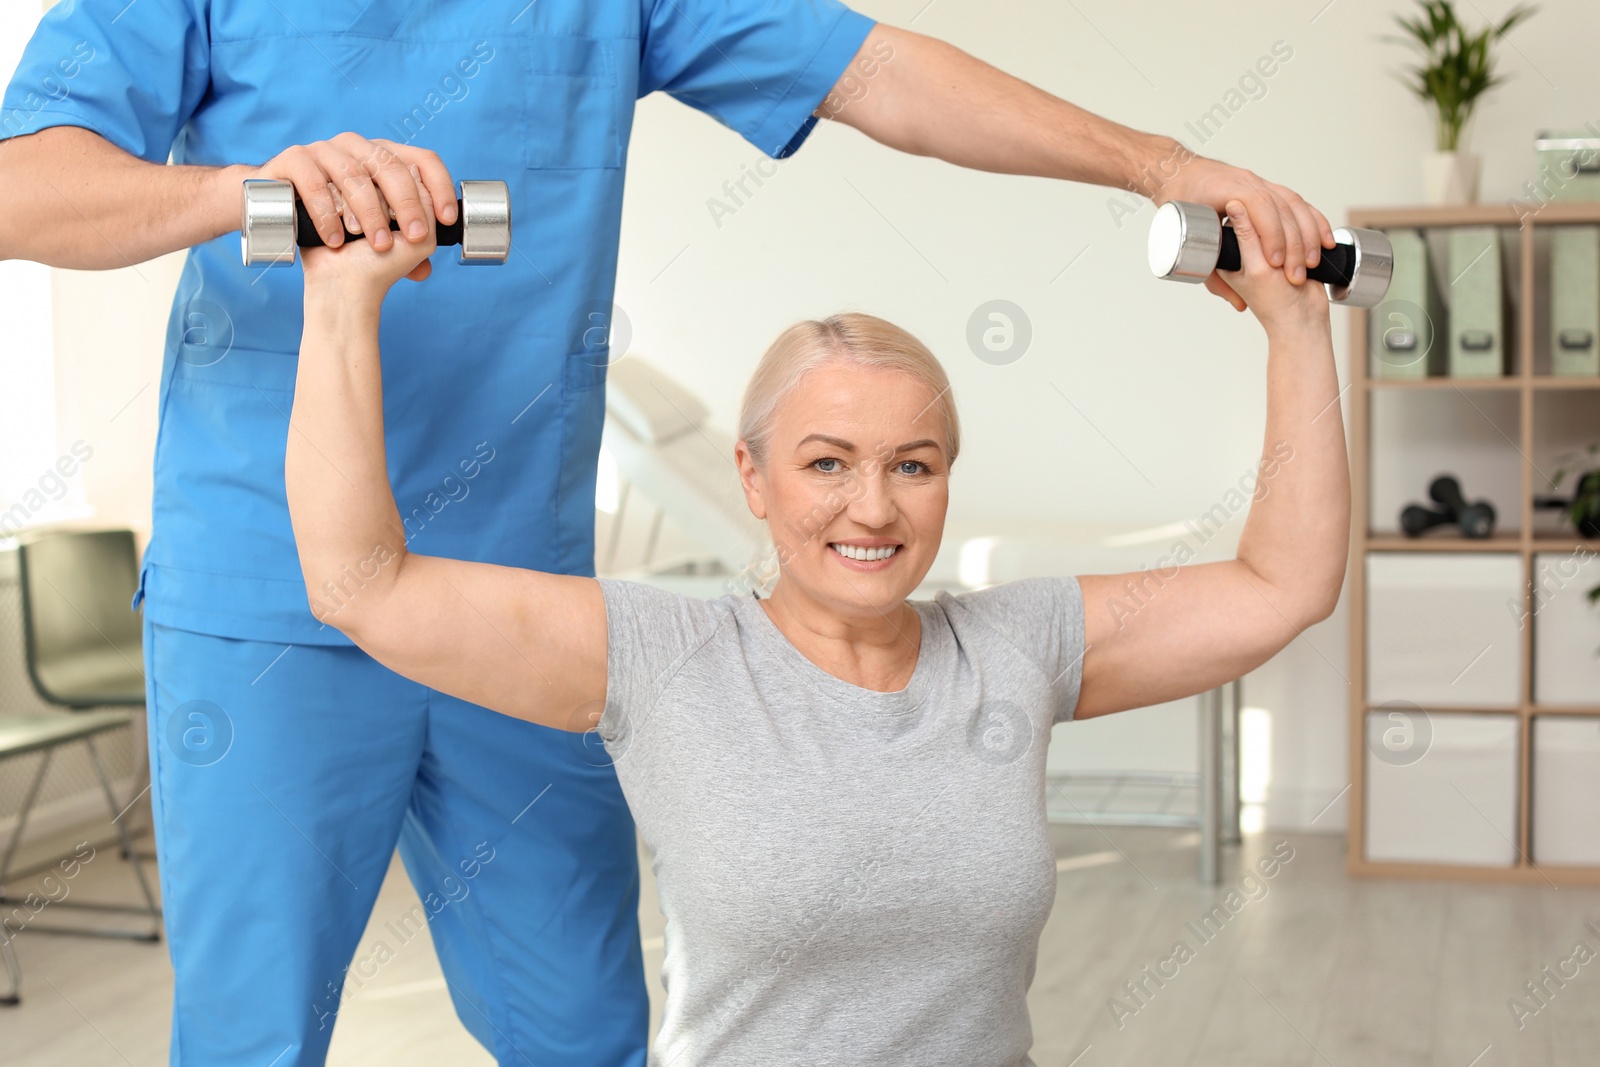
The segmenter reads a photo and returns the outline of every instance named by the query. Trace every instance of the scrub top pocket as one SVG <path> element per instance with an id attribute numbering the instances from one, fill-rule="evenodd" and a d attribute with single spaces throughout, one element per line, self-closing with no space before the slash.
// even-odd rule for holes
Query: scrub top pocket
<path id="1" fill-rule="evenodd" d="M 637 43 L 625 40 L 543 35 L 533 35 L 515 40 L 522 54 L 526 127 L 522 134 L 525 163 L 528 168 L 552 169 L 619 168 L 624 162 L 625 110 L 633 105 L 632 83 L 636 80 L 636 54 L 627 52 L 629 78 L 622 77 L 623 52 Z"/>

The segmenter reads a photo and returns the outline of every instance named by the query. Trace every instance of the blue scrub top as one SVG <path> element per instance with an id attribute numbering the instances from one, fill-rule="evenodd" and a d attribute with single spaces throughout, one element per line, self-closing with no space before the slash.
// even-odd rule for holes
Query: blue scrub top
<path id="1" fill-rule="evenodd" d="M 427 283 L 396 285 L 384 306 L 381 329 L 388 468 L 412 551 L 578 575 L 593 573 L 593 494 L 600 435 L 625 164 L 635 99 L 659 89 L 713 116 L 774 158 L 795 152 L 817 121 L 811 115 L 849 64 L 874 22 L 834 0 L 480 0 L 63 0 L 46 13 L 0 104 L 0 135 L 13 136 L 55 125 L 83 126 L 149 162 L 216 165 L 263 162 L 287 148 L 351 131 L 432 149 L 456 178 L 508 181 L 514 217 L 513 251 L 506 265 L 461 267 L 448 247 Z M 283 461 L 303 318 L 301 270 L 243 267 L 236 232 L 190 250 L 174 297 L 160 388 L 152 537 L 144 562 L 145 611 L 157 623 L 214 634 L 298 643 L 349 644 L 310 615 L 285 502 Z M 356 591 L 364 561 L 353 560 L 345 594 Z"/>

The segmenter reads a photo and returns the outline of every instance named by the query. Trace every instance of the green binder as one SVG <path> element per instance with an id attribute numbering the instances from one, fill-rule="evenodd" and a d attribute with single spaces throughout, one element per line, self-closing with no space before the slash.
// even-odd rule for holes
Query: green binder
<path id="1" fill-rule="evenodd" d="M 1445 373 L 1447 352 L 1443 343 L 1445 324 L 1436 283 L 1431 275 L 1426 241 L 1421 231 L 1414 229 L 1385 230 L 1393 249 L 1393 273 L 1386 298 L 1369 315 L 1369 345 L 1372 377 L 1386 379 L 1420 379 Z"/>
<path id="2" fill-rule="evenodd" d="M 1505 375 L 1508 347 L 1506 343 L 1501 251 L 1498 231 L 1493 227 L 1461 227 L 1451 229 L 1448 238 L 1450 321 L 1449 372 L 1452 377 L 1472 378 L 1499 377 Z"/>
<path id="3" fill-rule="evenodd" d="M 1564 377 L 1592 377 L 1600 375 L 1600 226 L 1588 225 L 1552 226 L 1550 250 L 1550 320 L 1551 374 Z"/>

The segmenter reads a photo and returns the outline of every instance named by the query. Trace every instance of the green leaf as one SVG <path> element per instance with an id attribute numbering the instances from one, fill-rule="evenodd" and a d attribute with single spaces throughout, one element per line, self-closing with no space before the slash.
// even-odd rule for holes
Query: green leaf
<path id="1" fill-rule="evenodd" d="M 1480 97 L 1505 80 L 1495 72 L 1490 44 L 1538 10 L 1534 5 L 1518 4 L 1497 24 L 1492 23 L 1470 34 L 1461 23 L 1450 0 L 1419 0 L 1420 11 L 1410 16 L 1394 15 L 1394 22 L 1408 37 L 1384 36 L 1385 41 L 1417 48 L 1423 55 L 1423 65 L 1406 69 L 1412 80 L 1408 86 L 1414 94 L 1433 103 L 1438 113 L 1437 140 L 1442 148 L 1453 149 L 1458 145 L 1461 132 Z"/>

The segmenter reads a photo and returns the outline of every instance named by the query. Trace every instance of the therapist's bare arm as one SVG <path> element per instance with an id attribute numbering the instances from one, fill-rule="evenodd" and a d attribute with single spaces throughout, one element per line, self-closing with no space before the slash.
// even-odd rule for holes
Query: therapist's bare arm
<path id="1" fill-rule="evenodd" d="M 405 228 L 422 220 L 417 185 L 407 166 L 415 165 L 446 211 L 445 222 L 454 220 L 455 200 L 449 173 L 434 152 L 345 133 L 323 142 L 289 147 L 264 164 L 244 162 L 224 167 L 186 166 L 147 163 L 86 128 L 60 125 L 0 142 L 0 259 L 26 259 L 73 269 L 110 269 L 128 266 L 208 241 L 240 228 L 241 181 L 251 177 L 292 180 L 325 242 L 342 242 L 345 221 L 353 232 L 374 232 L 381 247 L 389 243 L 386 202 Z M 330 180 L 341 195 L 338 203 L 328 187 Z"/>
<path id="2" fill-rule="evenodd" d="M 1291 281 L 1303 282 L 1305 266 L 1316 264 L 1321 248 L 1334 246 L 1328 219 L 1288 188 L 1265 181 L 1249 171 L 1196 155 L 1172 138 L 1143 133 L 1092 114 L 1008 74 L 936 38 L 880 23 L 869 32 L 855 59 L 816 113 L 853 127 L 892 148 L 982 170 L 1062 179 L 1129 189 L 1162 204 L 1171 198 L 1205 204 L 1222 213 L 1229 198 L 1243 202 L 1262 238 L 1269 263 L 1284 268 Z M 1206 286 L 1238 307 L 1243 304 L 1215 272 Z"/>
<path id="3" fill-rule="evenodd" d="M 420 683 L 507 714 L 561 729 L 588 730 L 606 693 L 606 625 L 603 598 L 595 580 L 409 553 L 389 480 L 385 456 L 378 325 L 385 291 L 433 251 L 433 238 L 417 245 L 400 244 L 381 254 L 357 242 L 339 250 L 311 249 L 305 251 L 305 318 L 285 462 L 288 507 L 312 611 L 386 666 Z"/>
<path id="4" fill-rule="evenodd" d="M 1227 276 L 1251 304 L 1267 335 L 1267 408 L 1265 437 L 1255 491 L 1234 561 L 1185 566 L 1170 557 L 1149 570 L 1117 575 L 1082 575 L 1087 648 L 1077 718 L 1165 702 L 1208 690 L 1254 669 L 1335 608 L 1347 566 L 1350 484 L 1326 296 L 1322 285 L 1293 286 L 1263 258 L 1248 212 L 1234 216 L 1245 269 Z"/>

